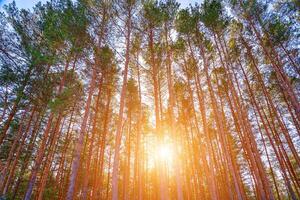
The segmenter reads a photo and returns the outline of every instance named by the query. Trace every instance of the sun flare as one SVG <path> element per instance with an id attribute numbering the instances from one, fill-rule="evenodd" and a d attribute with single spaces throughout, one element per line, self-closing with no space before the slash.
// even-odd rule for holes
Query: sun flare
<path id="1" fill-rule="evenodd" d="M 161 161 L 165 161 L 167 162 L 172 160 L 173 158 L 173 149 L 171 144 L 161 144 L 163 145 L 159 145 L 157 149 L 157 153 L 158 157 Z"/>
<path id="2" fill-rule="evenodd" d="M 146 141 L 147 141 L 144 145 L 145 150 L 145 155 L 147 159 L 147 168 L 150 169 L 165 167 L 167 167 L 171 172 L 173 167 L 173 165 L 176 160 L 175 152 L 175 146 L 173 142 L 170 137 L 166 136 L 165 137 L 158 141 L 158 139 L 154 137 L 148 137 Z"/>

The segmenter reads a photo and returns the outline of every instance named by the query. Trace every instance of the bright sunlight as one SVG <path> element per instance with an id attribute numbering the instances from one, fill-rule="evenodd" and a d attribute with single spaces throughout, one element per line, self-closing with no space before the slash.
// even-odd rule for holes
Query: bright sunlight
<path id="1" fill-rule="evenodd" d="M 164 163 L 169 166 L 173 165 L 172 164 L 172 160 L 174 159 L 174 152 L 173 145 L 169 143 L 163 143 L 165 144 L 158 145 L 158 146 L 156 150 L 157 157 L 159 162 Z"/>
<path id="2" fill-rule="evenodd" d="M 168 171 L 172 173 L 174 166 L 174 162 L 176 158 L 176 151 L 175 146 L 170 137 L 166 136 L 163 138 L 159 140 L 158 138 L 149 136 L 145 141 L 144 147 L 145 151 L 143 155 L 147 157 L 147 163 L 146 167 L 149 169 L 153 169 L 155 168 L 157 169 L 163 167 L 167 167 Z"/>

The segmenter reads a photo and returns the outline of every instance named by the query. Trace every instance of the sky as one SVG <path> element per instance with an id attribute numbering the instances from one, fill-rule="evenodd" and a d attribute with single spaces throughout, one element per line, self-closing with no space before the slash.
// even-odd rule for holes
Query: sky
<path id="1" fill-rule="evenodd" d="M 42 2 L 46 2 L 46 0 L 15 0 L 16 2 L 17 7 L 22 8 L 31 8 L 37 3 L 40 1 Z M 190 3 L 191 4 L 195 4 L 193 3 L 198 2 L 198 3 L 202 0 L 177 0 L 181 5 L 182 8 L 188 7 Z M 0 0 L 0 4 L 1 8 L 2 8 L 4 4 L 7 4 L 13 1 L 14 0 Z"/>

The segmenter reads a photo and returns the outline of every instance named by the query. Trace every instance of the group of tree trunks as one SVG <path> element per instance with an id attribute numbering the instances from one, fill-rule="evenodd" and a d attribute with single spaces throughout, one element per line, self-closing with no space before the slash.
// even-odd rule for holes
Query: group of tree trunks
<path id="1" fill-rule="evenodd" d="M 240 0 L 206 0 L 183 9 L 176 0 L 147 1 L 131 0 L 100 1 L 92 0 L 53 0 L 43 4 L 39 3 L 29 10 L 17 8 L 14 2 L 4 7 L 5 12 L 0 13 L 0 199 L 139 199 L 214 199 L 228 199 L 295 200 L 300 198 L 300 58 L 299 54 L 300 28 L 300 4 L 295 0 L 282 1 Z M 172 145 L 172 158 L 165 160 L 159 159 L 157 149 L 164 145 Z"/>

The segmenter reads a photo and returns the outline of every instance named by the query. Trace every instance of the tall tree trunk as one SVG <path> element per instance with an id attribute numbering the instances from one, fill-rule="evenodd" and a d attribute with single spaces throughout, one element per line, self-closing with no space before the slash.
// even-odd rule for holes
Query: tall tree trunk
<path id="1" fill-rule="evenodd" d="M 131 128 L 132 124 L 131 119 L 131 112 L 129 109 L 128 118 L 128 129 L 126 137 L 126 146 L 125 144 L 126 152 L 125 168 L 124 177 L 123 194 L 123 198 L 124 200 L 128 200 L 130 197 L 130 170 L 131 152 Z"/>
<path id="2" fill-rule="evenodd" d="M 90 144 L 88 152 L 87 159 L 86 175 L 84 180 L 83 189 L 83 198 L 84 200 L 87 198 L 88 188 L 88 182 L 90 178 L 90 169 L 92 154 L 94 146 L 94 141 L 97 128 L 98 117 L 99 113 L 98 114 L 99 110 L 100 104 L 99 106 L 102 89 L 103 75 L 102 75 L 99 83 L 98 90 L 97 98 L 95 104 L 95 109 L 93 122 L 92 127 L 92 132 L 91 130 L 92 135 L 90 141 L 91 141 Z"/>
<path id="3" fill-rule="evenodd" d="M 84 114 L 80 129 L 79 137 L 76 143 L 76 144 L 74 152 L 74 156 L 71 169 L 71 173 L 69 186 L 66 199 L 71 200 L 73 199 L 74 191 L 75 187 L 75 183 L 80 163 L 80 158 L 83 147 L 83 141 L 87 130 L 86 130 L 88 118 L 90 112 L 90 108 L 92 100 L 92 96 L 95 88 L 97 72 L 96 66 L 93 66 L 93 72 L 92 77 L 90 82 L 90 86 L 88 96 L 85 107 Z"/>
<path id="4" fill-rule="evenodd" d="M 37 153 L 34 166 L 31 173 L 29 182 L 27 188 L 26 194 L 25 195 L 24 200 L 29 200 L 31 197 L 34 185 L 36 181 L 38 171 L 42 162 L 46 146 L 46 144 L 48 140 L 53 119 L 55 116 L 55 115 L 52 111 L 49 116 L 48 120 L 44 133 L 43 138 L 41 142 L 40 147 Z M 61 79 L 58 90 L 58 95 L 61 94 L 62 91 L 65 84 L 67 73 L 69 66 L 69 60 L 67 59 L 65 67 L 62 78 Z M 57 123 L 60 123 L 61 117 L 61 113 L 59 113 L 57 119 Z"/>
<path id="5" fill-rule="evenodd" d="M 167 25 L 165 25 L 165 36 L 167 56 L 166 61 L 168 86 L 169 98 L 169 107 L 170 125 L 171 133 L 174 134 L 175 142 L 175 152 L 178 156 L 178 157 L 175 161 L 175 169 L 176 173 L 175 175 L 176 179 L 177 193 L 177 199 L 179 200 L 183 200 L 182 184 L 181 179 L 180 159 L 179 150 L 177 147 L 180 146 L 180 142 L 179 136 L 175 129 L 174 109 L 175 107 L 174 97 L 173 86 L 173 73 L 172 66 L 171 55 L 168 38 L 169 34 L 168 32 Z"/>
<path id="6" fill-rule="evenodd" d="M 244 3 L 240 0 L 239 1 L 239 2 L 251 27 L 253 30 L 257 39 L 258 39 L 259 43 L 262 48 L 265 55 L 270 61 L 272 66 L 274 70 L 283 94 L 287 97 L 286 98 L 290 100 L 291 104 L 292 104 L 298 119 L 300 122 L 300 105 L 296 95 L 286 73 L 284 72 L 283 65 L 278 55 L 271 42 L 267 33 L 265 33 L 267 39 L 270 45 L 270 49 L 265 46 L 261 36 L 254 23 L 252 18 L 249 14 L 245 9 Z M 261 21 L 260 17 L 261 16 L 257 15 L 258 21 Z"/>
<path id="7" fill-rule="evenodd" d="M 5 121 L 4 126 L 1 133 L 0 138 L 0 145 L 2 144 L 7 134 L 7 132 L 14 117 L 18 110 L 19 106 L 20 103 L 23 98 L 24 94 L 25 87 L 26 87 L 29 81 L 33 70 L 33 66 L 31 65 L 30 64 L 29 68 L 24 76 L 24 79 L 21 84 L 20 88 L 17 89 L 17 95 L 16 100 L 15 100 L 11 111 L 8 116 L 7 120 Z"/>
<path id="8" fill-rule="evenodd" d="M 135 154 L 134 167 L 134 184 L 133 191 L 134 199 L 141 200 L 142 200 L 142 192 L 141 177 L 142 179 L 141 170 L 141 135 L 142 111 L 142 100 L 141 85 L 140 68 L 138 60 L 139 55 L 137 51 L 136 60 L 137 73 L 138 85 L 138 95 L 139 99 L 138 106 L 138 114 L 137 127 L 136 146 Z"/>
<path id="9" fill-rule="evenodd" d="M 127 87 L 127 82 L 128 70 L 130 58 L 130 53 L 131 33 L 131 22 L 132 24 L 131 17 L 132 17 L 131 8 L 129 8 L 128 14 L 126 22 L 127 29 L 126 32 L 126 51 L 124 68 L 123 75 L 123 82 L 121 91 L 120 104 L 119 112 L 118 117 L 117 127 L 115 143 L 115 148 L 113 164 L 112 181 L 112 200 L 116 200 L 119 198 L 118 195 L 118 176 L 120 156 L 120 148 L 122 136 L 122 131 L 123 115 L 125 102 Z"/>

